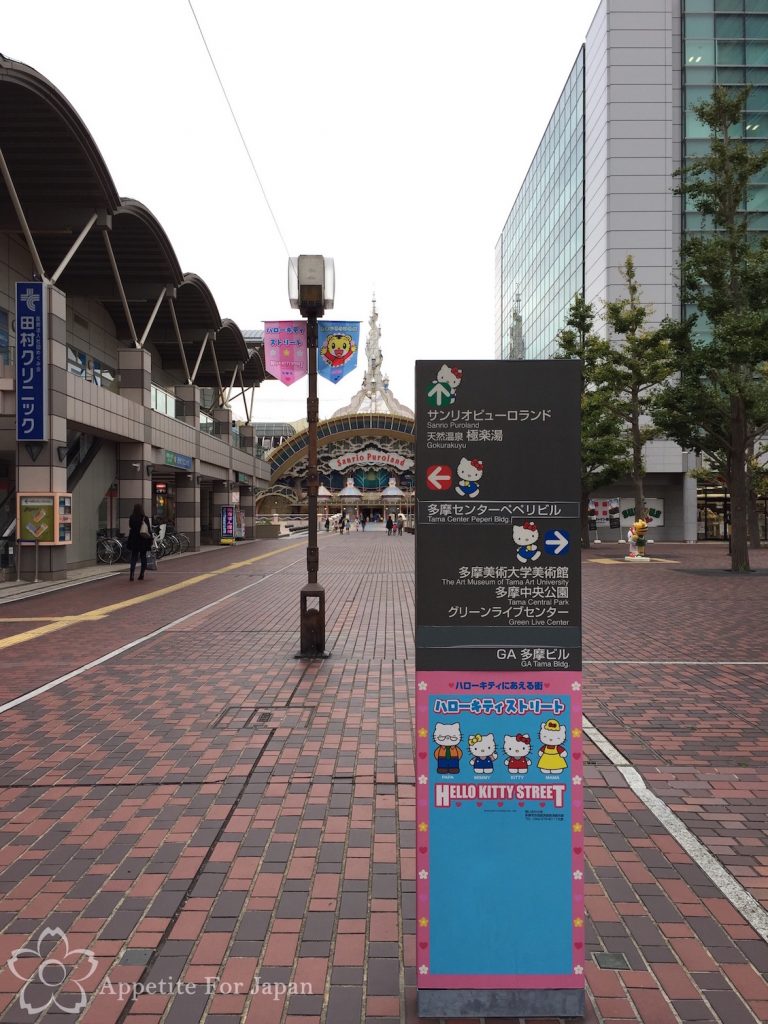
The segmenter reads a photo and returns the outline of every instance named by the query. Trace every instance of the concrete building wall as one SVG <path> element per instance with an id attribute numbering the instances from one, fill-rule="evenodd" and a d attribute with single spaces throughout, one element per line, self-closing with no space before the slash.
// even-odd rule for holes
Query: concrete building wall
<path id="1" fill-rule="evenodd" d="M 619 298 L 624 292 L 620 268 L 629 254 L 633 257 L 644 301 L 653 304 L 655 323 L 666 315 L 679 316 L 675 271 L 680 240 L 680 201 L 673 193 L 673 171 L 681 165 L 680 120 L 680 0 L 603 0 L 587 35 L 586 47 L 585 190 L 585 290 L 587 300 Z"/>

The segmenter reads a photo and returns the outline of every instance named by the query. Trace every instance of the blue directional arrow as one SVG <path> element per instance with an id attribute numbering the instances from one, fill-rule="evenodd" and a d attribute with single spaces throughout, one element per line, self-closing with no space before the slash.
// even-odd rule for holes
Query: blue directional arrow
<path id="1" fill-rule="evenodd" d="M 569 547 L 569 535 L 567 531 L 555 529 L 545 532 L 544 545 L 548 552 L 555 555 L 564 555 L 568 553 Z"/>

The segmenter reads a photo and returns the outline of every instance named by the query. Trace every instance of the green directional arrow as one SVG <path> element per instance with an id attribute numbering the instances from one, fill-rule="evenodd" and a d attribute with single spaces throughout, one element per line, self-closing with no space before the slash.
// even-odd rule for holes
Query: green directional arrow
<path id="1" fill-rule="evenodd" d="M 428 404 L 435 407 L 439 407 L 451 398 L 451 388 L 441 382 L 436 381 L 427 393 L 427 398 Z"/>

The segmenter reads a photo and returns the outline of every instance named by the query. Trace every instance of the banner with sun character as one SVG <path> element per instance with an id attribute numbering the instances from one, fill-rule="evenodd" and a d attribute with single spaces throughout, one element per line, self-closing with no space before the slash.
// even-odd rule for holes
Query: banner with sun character
<path id="1" fill-rule="evenodd" d="M 357 366 L 357 353 L 359 341 L 360 322 L 318 321 L 318 373 L 335 384 Z"/>

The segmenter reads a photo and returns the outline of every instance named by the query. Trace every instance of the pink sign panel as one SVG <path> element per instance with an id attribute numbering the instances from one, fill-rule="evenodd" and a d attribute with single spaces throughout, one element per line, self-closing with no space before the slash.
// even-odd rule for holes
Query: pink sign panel
<path id="1" fill-rule="evenodd" d="M 290 385 L 307 374 L 308 368 L 306 322 L 302 321 L 284 321 L 264 322 L 264 345 L 266 370 L 285 385 Z"/>

